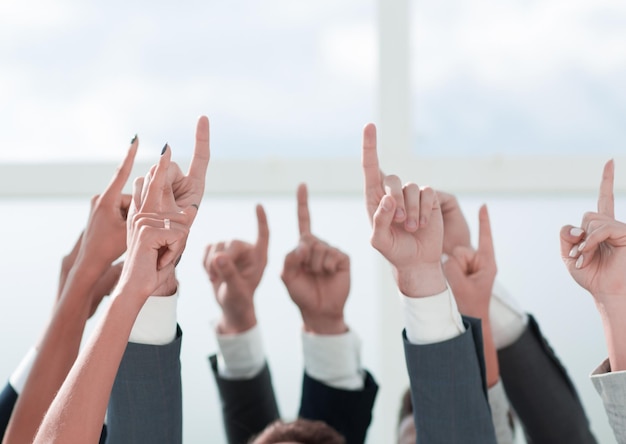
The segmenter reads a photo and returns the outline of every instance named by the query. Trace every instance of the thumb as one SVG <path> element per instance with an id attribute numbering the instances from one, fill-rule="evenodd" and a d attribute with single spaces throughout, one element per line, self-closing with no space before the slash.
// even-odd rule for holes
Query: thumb
<path id="1" fill-rule="evenodd" d="M 377 209 L 373 217 L 373 231 L 370 242 L 372 246 L 384 255 L 387 251 L 392 242 L 391 227 L 395 213 L 396 203 L 394 199 L 389 195 L 385 195 L 381 200 Z"/>
<path id="2" fill-rule="evenodd" d="M 282 272 L 281 277 L 284 283 L 288 282 L 295 278 L 300 272 L 303 264 L 307 256 L 307 252 L 309 248 L 307 244 L 303 243 L 300 243 L 297 248 L 293 250 L 286 255 Z"/>

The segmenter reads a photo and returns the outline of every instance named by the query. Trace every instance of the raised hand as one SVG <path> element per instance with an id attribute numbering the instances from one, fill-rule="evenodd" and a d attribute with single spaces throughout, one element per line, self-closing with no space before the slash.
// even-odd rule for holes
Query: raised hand
<path id="1" fill-rule="evenodd" d="M 483 204 L 479 211 L 479 241 L 477 250 L 465 245 L 459 245 L 452 250 L 443 266 L 448 282 L 455 296 L 460 312 L 465 315 L 488 320 L 490 299 L 497 270 L 489 217 L 487 209 Z"/>
<path id="2" fill-rule="evenodd" d="M 362 162 L 364 171 L 366 204 L 370 220 L 373 224 L 372 245 L 394 266 L 394 272 L 400 291 L 406 295 L 415 297 L 434 295 L 446 289 L 440 262 L 443 246 L 443 223 L 441 209 L 435 192 L 429 187 L 419 187 L 413 183 L 408 183 L 403 186 L 399 178 L 393 175 L 386 176 L 380 171 L 376 142 L 376 127 L 369 123 L 364 129 Z"/>
<path id="3" fill-rule="evenodd" d="M 604 166 L 598 201 L 598 211 L 585 213 L 580 228 L 569 225 L 563 227 L 560 234 L 561 244 L 561 255 L 568 270 L 577 283 L 590 292 L 597 301 L 604 302 L 619 295 L 626 298 L 626 238 L 626 224 L 615 220 L 614 211 L 613 183 L 614 179 L 614 163 L 612 159 Z"/>
<path id="4" fill-rule="evenodd" d="M 138 145 L 138 140 L 135 136 L 124 160 L 116 172 L 112 180 L 102 194 L 93 197 L 91 201 L 91 210 L 87 226 L 83 234 L 76 261 L 80 263 L 87 261 L 91 270 L 104 270 L 126 250 L 126 221 L 131 199 L 130 195 L 122 194 L 122 190 L 131 172 Z"/>
<path id="5" fill-rule="evenodd" d="M 235 334 L 244 332 L 256 325 L 256 318 L 253 297 L 262 277 L 267 261 L 269 238 L 269 231 L 267 219 L 264 209 L 261 205 L 257 205 L 256 210 L 258 225 L 258 233 L 256 243 L 252 244 L 238 240 L 211 244 L 206 247 L 203 263 L 213 287 L 216 299 L 222 309 L 222 317 L 218 325 L 218 333 L 223 334 Z"/>
<path id="6" fill-rule="evenodd" d="M 302 184 L 298 187 L 297 196 L 297 208 L 300 238 L 298 246 L 286 256 L 281 276 L 291 298 L 300 310 L 306 331 L 321 334 L 339 334 L 347 331 L 343 311 L 350 289 L 350 260 L 346 254 L 322 241 L 311 233 L 311 226 L 306 185 Z"/>
<path id="7" fill-rule="evenodd" d="M 128 247 L 126 263 L 121 275 L 119 284 L 123 290 L 138 294 L 145 299 L 164 283 L 172 274 L 176 259 L 181 255 L 185 245 L 192 219 L 197 211 L 194 207 L 175 212 L 163 212 L 164 189 L 168 188 L 167 176 L 171 155 L 171 151 L 168 147 L 161 156 L 154 172 L 142 186 L 147 190 L 144 197 L 138 206 L 138 210 L 128 225 Z"/>

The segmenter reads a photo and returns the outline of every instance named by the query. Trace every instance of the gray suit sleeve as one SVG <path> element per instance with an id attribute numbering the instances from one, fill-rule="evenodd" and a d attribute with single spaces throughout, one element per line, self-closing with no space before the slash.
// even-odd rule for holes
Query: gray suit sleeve
<path id="1" fill-rule="evenodd" d="M 210 365 L 214 375 L 221 400 L 222 413 L 225 431 L 229 444 L 245 444 L 252 437 L 263 431 L 265 427 L 280 417 L 274 392 L 269 368 L 266 364 L 259 374 L 249 379 L 225 379 L 220 376 L 217 367 L 217 355 L 209 356 Z"/>
<path id="2" fill-rule="evenodd" d="M 584 410 L 576 391 L 566 371 L 544 338 L 535 319 L 530 314 L 527 328 L 519 339 L 513 344 L 498 351 L 500 375 L 510 402 L 522 422 L 528 443 L 550 443 L 565 442 L 573 444 L 586 444 L 597 443 L 591 432 Z"/>
<path id="3" fill-rule="evenodd" d="M 601 397 L 611 426 L 618 443 L 622 444 L 626 443 L 626 372 L 621 372 L 611 373 L 608 359 L 591 375 L 592 383 Z"/>
<path id="4" fill-rule="evenodd" d="M 444 444 L 467 443 L 496 444 L 496 440 L 487 395 L 480 320 L 464 317 L 466 332 L 452 339 L 434 344 L 418 345 L 409 342 L 404 331 L 403 335 L 406 362 L 409 375 L 414 419 L 416 427 L 418 444 L 428 444 L 439 443 Z"/>
<path id="5" fill-rule="evenodd" d="M 149 345 L 128 343 L 115 380 L 110 398 L 107 416 L 107 442 L 114 444 L 126 443 L 133 444 L 151 444 L 159 442 L 175 444 L 182 443 L 182 397 L 180 355 L 182 332 L 178 327 L 175 340 L 168 345 Z"/>

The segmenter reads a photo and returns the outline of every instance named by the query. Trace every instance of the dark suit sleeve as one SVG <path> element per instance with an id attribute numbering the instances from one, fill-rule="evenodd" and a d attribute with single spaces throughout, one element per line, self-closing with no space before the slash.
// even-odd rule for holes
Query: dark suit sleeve
<path id="1" fill-rule="evenodd" d="M 121 443 L 146 444 L 159 442 L 176 444 L 182 442 L 182 397 L 180 355 L 182 332 L 178 327 L 175 340 L 165 345 L 149 345 L 128 343 L 115 380 L 110 398 L 107 419 L 108 442 L 117 444 Z"/>
<path id="2" fill-rule="evenodd" d="M 566 371 L 543 336 L 535 319 L 530 315 L 528 325 L 520 338 L 514 343 L 498 352 L 500 375 L 510 402 L 522 422 L 529 443 L 547 443 L 566 442 L 570 444 L 582 444 L 597 443 L 590 430 L 588 421 L 577 393 Z"/>
<path id="3" fill-rule="evenodd" d="M 18 395 L 8 381 L 4 388 L 0 394 L 0 443 L 3 438 L 15 404 L 17 400 Z"/>
<path id="4" fill-rule="evenodd" d="M 299 416 L 306 419 L 324 421 L 344 436 L 347 444 L 362 444 L 365 440 L 367 431 L 372 419 L 372 411 L 378 389 L 378 386 L 370 373 L 366 371 L 365 375 L 364 386 L 362 390 L 346 390 L 330 387 L 312 378 L 305 373 L 302 388 L 302 395 Z"/>
<path id="5" fill-rule="evenodd" d="M 265 427 L 279 418 L 279 413 L 269 369 L 267 363 L 259 374 L 250 379 L 243 379 L 231 380 L 220 377 L 217 366 L 217 355 L 209 356 L 210 365 L 214 375 L 221 400 L 222 412 L 225 431 L 229 444 L 243 444 L 248 442 L 249 438 L 263 431 Z"/>
<path id="6" fill-rule="evenodd" d="M 409 342 L 404 331 L 403 335 L 406 362 L 409 375 L 414 419 L 416 426 L 418 444 L 439 444 L 470 443 L 495 444 L 496 440 L 487 396 L 481 327 L 479 319 L 463 317 L 466 332 L 449 340 L 433 344 L 417 345 Z"/>

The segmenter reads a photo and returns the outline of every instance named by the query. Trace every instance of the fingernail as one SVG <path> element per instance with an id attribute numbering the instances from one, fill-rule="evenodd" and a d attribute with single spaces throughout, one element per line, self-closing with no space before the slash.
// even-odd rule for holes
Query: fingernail
<path id="1" fill-rule="evenodd" d="M 583 255 L 580 255 L 575 264 L 576 269 L 580 269 L 582 265 L 583 261 Z"/>
<path id="2" fill-rule="evenodd" d="M 448 261 L 449 257 L 447 254 L 443 253 L 441 256 L 441 263 L 444 264 Z"/>
<path id="3" fill-rule="evenodd" d="M 168 147 L 168 144 L 166 143 L 163 148 L 161 152 L 161 155 L 163 155 L 166 151 Z"/>
<path id="4" fill-rule="evenodd" d="M 575 227 L 573 228 L 571 228 L 570 233 L 571 236 L 573 236 L 577 237 L 584 233 L 584 232 L 581 228 Z"/>
<path id="5" fill-rule="evenodd" d="M 578 248 L 579 247 L 575 246 L 570 250 L 569 255 L 569 257 L 573 258 L 574 257 L 575 257 L 578 252 Z"/>
<path id="6" fill-rule="evenodd" d="M 405 214 L 403 209 L 402 208 L 398 208 L 395 213 L 395 218 L 399 219 L 403 218 Z"/>
<path id="7" fill-rule="evenodd" d="M 407 228 L 409 229 L 413 229 L 417 228 L 417 222 L 415 220 L 411 219 L 409 219 L 406 224 Z"/>
<path id="8" fill-rule="evenodd" d="M 578 249 L 579 252 L 582 252 L 586 245 L 586 241 L 583 241 L 583 242 L 579 244 Z"/>
<path id="9" fill-rule="evenodd" d="M 392 205 L 388 198 L 387 199 L 383 198 L 382 202 L 382 206 L 383 210 L 388 211 L 389 211 L 392 209 Z"/>
<path id="10" fill-rule="evenodd" d="M 135 134 L 130 143 L 131 143 L 131 146 L 137 139 L 137 134 Z"/>

